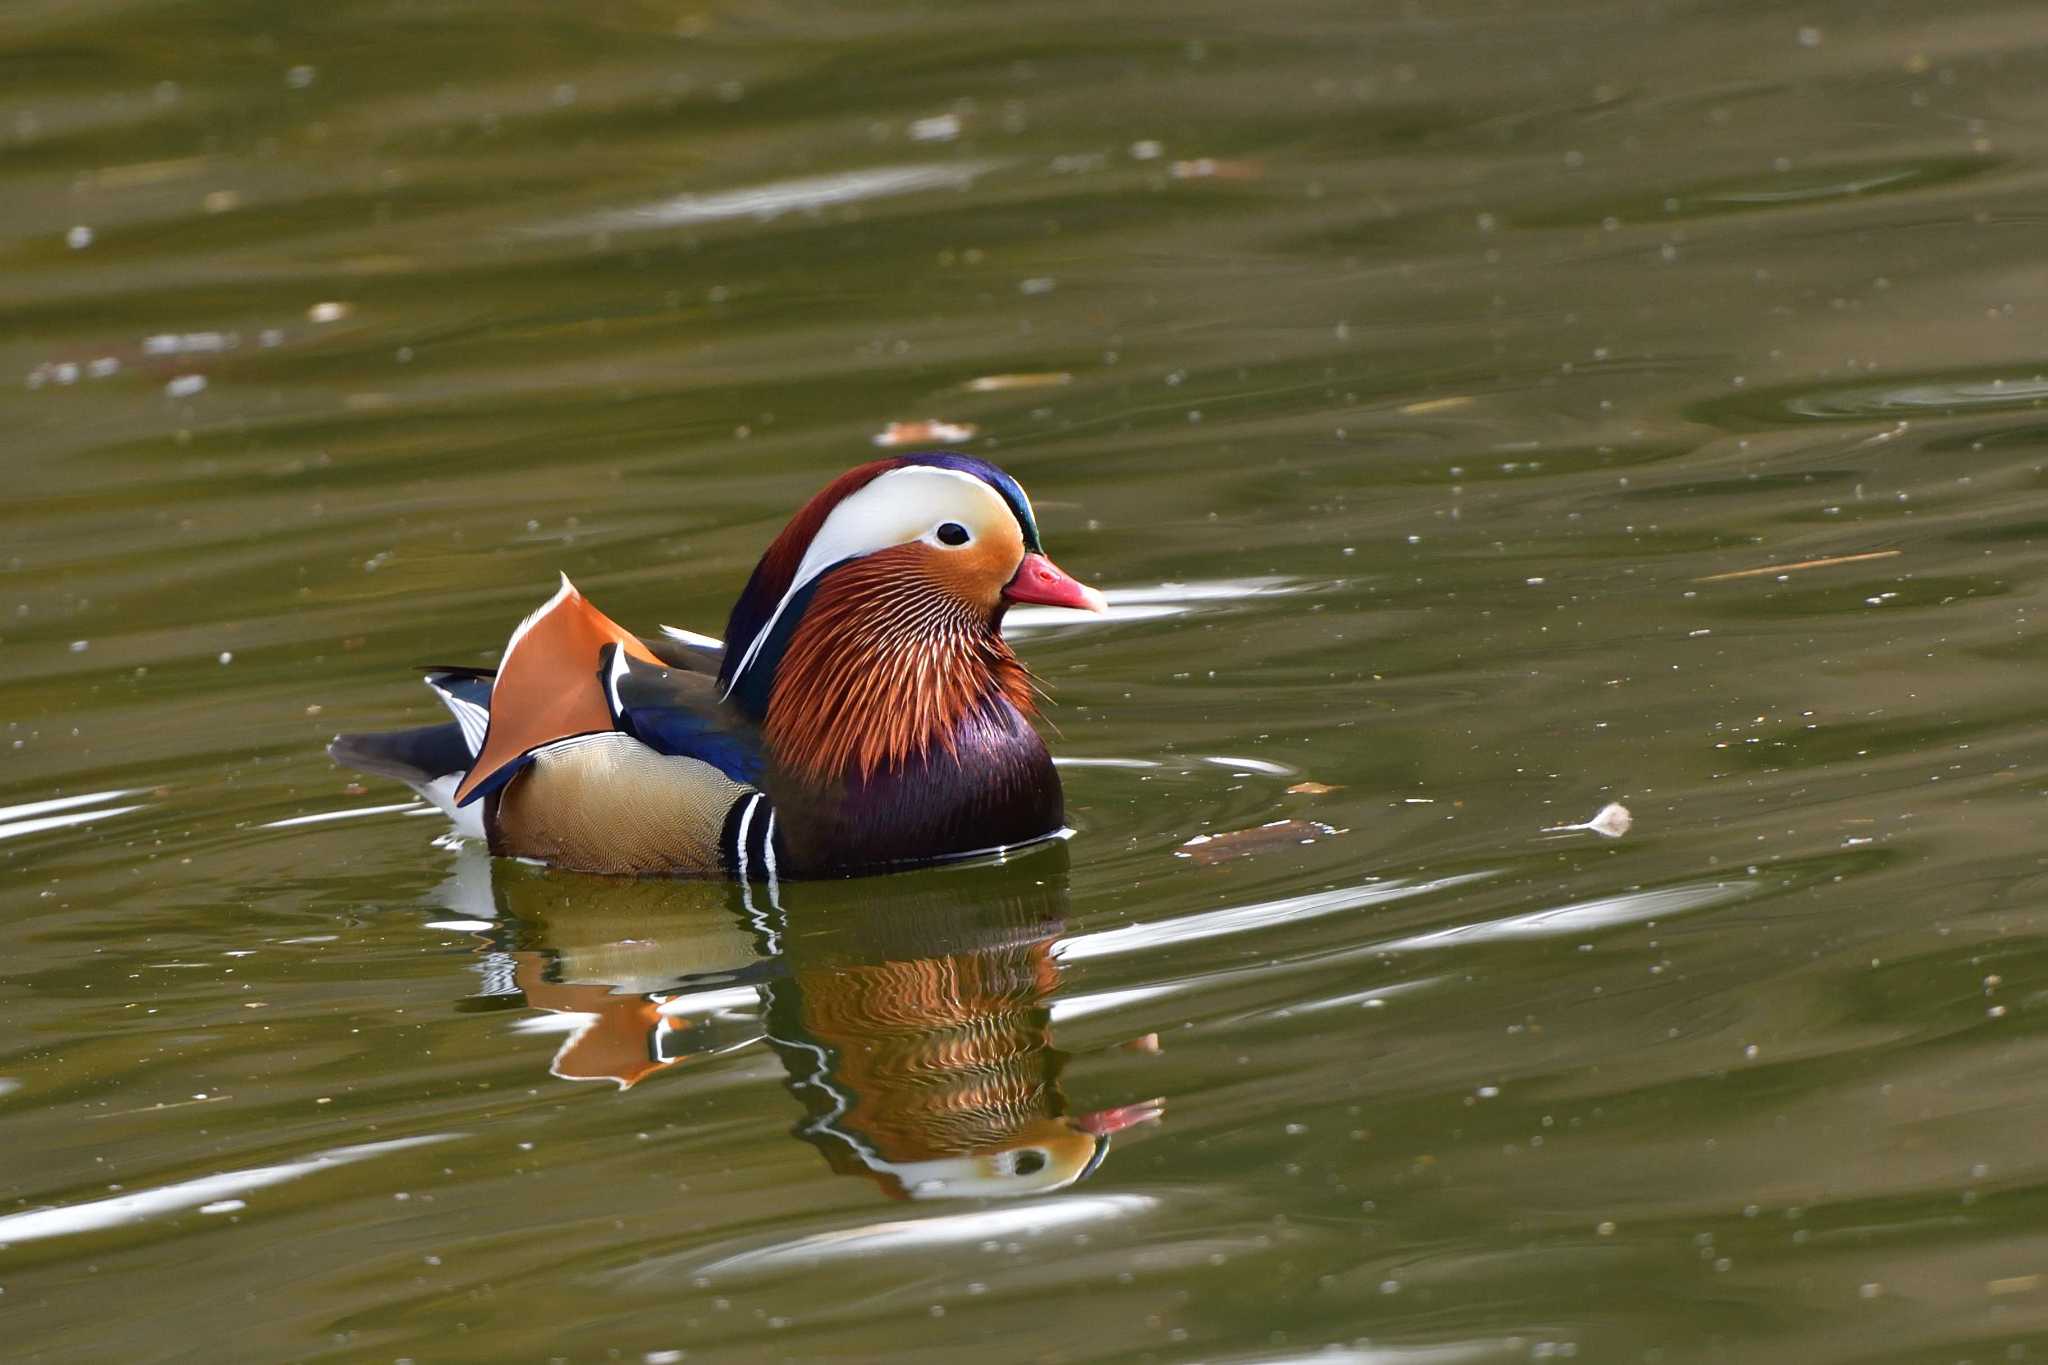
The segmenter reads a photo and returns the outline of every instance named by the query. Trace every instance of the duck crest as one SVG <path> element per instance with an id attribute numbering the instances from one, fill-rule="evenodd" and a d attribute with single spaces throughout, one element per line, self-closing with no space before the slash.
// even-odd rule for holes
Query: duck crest
<path id="1" fill-rule="evenodd" d="M 801 508 L 763 554 L 729 615 L 725 639 L 725 655 L 719 671 L 719 686 L 757 716 L 765 707 L 765 687 L 735 690 L 736 682 L 758 636 L 775 624 L 776 609 L 790 589 L 807 549 L 835 506 L 879 476 L 904 464 L 902 459 L 877 460 L 853 468 L 832 481 Z M 760 671 L 772 673 L 772 667 Z"/>
<path id="2" fill-rule="evenodd" d="M 1006 705 L 1027 718 L 1034 710 L 1031 676 L 984 613 L 949 589 L 915 546 L 907 546 L 850 563 L 824 580 L 801 614 L 776 667 L 762 731 L 779 764 L 818 783 L 867 778 L 920 757 L 953 753 L 965 722 Z"/>

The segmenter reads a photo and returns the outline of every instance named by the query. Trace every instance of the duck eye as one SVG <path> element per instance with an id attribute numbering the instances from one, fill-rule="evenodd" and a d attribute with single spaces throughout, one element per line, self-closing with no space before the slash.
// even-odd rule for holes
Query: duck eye
<path id="1" fill-rule="evenodd" d="M 961 524 L 954 522 L 942 523 L 937 529 L 936 536 L 942 544 L 955 547 L 966 544 L 970 538 L 969 532 Z"/>

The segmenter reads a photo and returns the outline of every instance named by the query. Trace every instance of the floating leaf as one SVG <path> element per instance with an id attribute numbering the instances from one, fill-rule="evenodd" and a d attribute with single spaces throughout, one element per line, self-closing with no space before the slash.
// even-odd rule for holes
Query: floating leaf
<path id="1" fill-rule="evenodd" d="M 1190 859 L 1205 866 L 1283 848 L 1307 844 L 1345 832 L 1320 822 L 1288 818 L 1246 829 L 1211 835 L 1199 835 L 1188 840 L 1175 852 L 1175 856 Z"/>

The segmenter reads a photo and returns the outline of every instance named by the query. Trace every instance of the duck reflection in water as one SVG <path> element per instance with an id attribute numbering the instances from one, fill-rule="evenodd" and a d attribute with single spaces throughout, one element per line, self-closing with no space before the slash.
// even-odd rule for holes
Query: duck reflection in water
<path id="1" fill-rule="evenodd" d="M 491 1003 L 549 1011 L 521 1031 L 568 1027 L 550 1070 L 568 1080 L 609 1080 L 627 1089 L 659 1072 L 759 1044 L 773 1049 L 806 1116 L 793 1128 L 840 1173 L 867 1177 L 894 1199 L 1005 1197 L 1054 1191 L 1091 1176 L 1107 1155 L 1113 1134 L 1161 1116 L 1164 1100 L 1071 1114 L 1061 1079 L 1070 1057 L 1052 1046 L 1052 998 L 1062 982 L 1055 950 L 1065 911 L 1064 850 L 1055 847 L 1016 863 L 784 889 L 779 900 L 758 887 L 591 878 L 480 860 L 457 878 L 490 877 L 495 916 L 483 967 Z"/>

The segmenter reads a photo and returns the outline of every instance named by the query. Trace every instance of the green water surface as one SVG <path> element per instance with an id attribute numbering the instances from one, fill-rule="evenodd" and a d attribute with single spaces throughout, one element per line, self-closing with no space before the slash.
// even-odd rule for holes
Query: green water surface
<path id="1" fill-rule="evenodd" d="M 1672 3 L 499 3 L 12 0 L 0 12 L 0 1358 L 24 1361 L 453 1361 L 1996 1362 L 2048 1355 L 2048 412 L 2048 21 L 2038 3 Z M 1075 839 L 1003 865 L 756 892 L 495 866 L 397 787 L 334 769 L 329 734 L 433 720 L 417 664 L 487 662 L 562 571 L 621 622 L 712 632 L 788 512 L 896 423 L 927 420 L 1025 482 L 1054 557 L 1117 604 L 1107 619 L 1019 619 L 1013 640 L 1047 684 Z M 1618 839 L 1579 827 L 1618 801 L 1634 821 Z"/>

